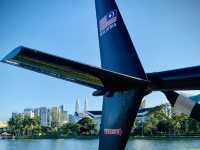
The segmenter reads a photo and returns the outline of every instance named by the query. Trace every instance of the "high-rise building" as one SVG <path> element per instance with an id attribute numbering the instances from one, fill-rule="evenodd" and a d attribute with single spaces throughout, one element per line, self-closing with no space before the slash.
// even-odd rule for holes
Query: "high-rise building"
<path id="1" fill-rule="evenodd" d="M 65 106 L 61 105 L 60 104 L 59 109 L 62 113 L 64 111 L 64 107 Z"/>
<path id="2" fill-rule="evenodd" d="M 86 96 L 84 106 L 84 113 L 86 113 L 88 108 L 88 100 Z"/>
<path id="3" fill-rule="evenodd" d="M 64 107 L 65 106 L 61 105 L 59 107 L 59 124 L 63 124 L 64 118 Z"/>
<path id="4" fill-rule="evenodd" d="M 51 109 L 48 109 L 47 112 L 48 113 L 47 118 L 48 122 L 48 126 L 51 127 L 52 117 L 51 113 Z"/>
<path id="5" fill-rule="evenodd" d="M 37 116 L 39 118 L 40 124 L 41 126 L 58 127 L 62 126 L 63 124 L 68 122 L 69 118 L 68 116 L 68 112 L 64 110 L 64 106 L 62 105 L 54 107 L 53 107 L 50 109 L 46 108 L 48 107 L 33 108 L 35 109 L 29 108 L 25 108 L 23 112 L 23 113 L 12 112 L 12 118 L 16 118 L 16 116 L 20 116 L 25 117 L 23 116 L 28 116 L 32 118 L 32 117 Z M 79 112 L 79 102 L 77 102 L 77 109 Z"/>
<path id="6" fill-rule="evenodd" d="M 12 112 L 12 118 L 14 119 L 20 114 L 18 112 Z"/>
<path id="7" fill-rule="evenodd" d="M 63 123 L 67 123 L 68 121 L 68 113 L 69 112 L 65 111 L 63 113 Z"/>
<path id="8" fill-rule="evenodd" d="M 59 118 L 59 107 L 52 107 L 51 110 L 51 126 L 54 127 L 58 127 L 60 125 Z"/>
<path id="9" fill-rule="evenodd" d="M 25 108 L 24 111 L 24 116 L 29 116 L 27 117 L 33 118 L 34 117 L 34 113 L 32 108 Z"/>
<path id="10" fill-rule="evenodd" d="M 40 119 L 40 125 L 43 126 L 48 126 L 48 109 L 45 107 L 41 107 L 40 110 L 40 117 L 39 115 Z"/>
<path id="11" fill-rule="evenodd" d="M 40 117 L 40 109 L 38 108 L 34 108 L 34 115 L 38 117 Z"/>
<path id="12" fill-rule="evenodd" d="M 79 99 L 76 100 L 75 109 L 75 113 L 79 113 Z"/>

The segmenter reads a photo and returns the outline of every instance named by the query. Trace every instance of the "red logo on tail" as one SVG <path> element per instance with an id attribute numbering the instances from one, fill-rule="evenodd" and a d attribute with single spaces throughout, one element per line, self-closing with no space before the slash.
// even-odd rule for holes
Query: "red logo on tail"
<path id="1" fill-rule="evenodd" d="M 116 135 L 120 136 L 124 133 L 123 132 L 121 128 L 119 129 L 104 129 L 104 134 L 109 135 Z"/>

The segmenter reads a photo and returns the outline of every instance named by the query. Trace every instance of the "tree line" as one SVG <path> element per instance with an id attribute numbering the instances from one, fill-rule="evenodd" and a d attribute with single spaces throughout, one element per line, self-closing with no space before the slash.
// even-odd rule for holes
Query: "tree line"
<path id="1" fill-rule="evenodd" d="M 87 117 L 81 120 L 77 123 L 66 123 L 61 126 L 57 127 L 41 126 L 40 125 L 40 121 L 38 117 L 34 117 L 32 118 L 28 116 L 21 116 L 19 115 L 14 118 L 10 118 L 10 119 L 8 122 L 8 126 L 11 134 L 17 137 L 37 137 L 55 138 L 73 136 L 78 136 L 85 135 L 83 136 L 96 135 L 97 133 L 96 125 L 93 121 L 93 120 Z"/>
<path id="2" fill-rule="evenodd" d="M 153 109 L 148 113 L 146 115 L 144 120 L 136 120 L 134 125 L 132 135 L 136 135 L 141 136 L 139 135 L 150 136 L 181 136 L 192 135 L 190 136 L 196 135 L 200 135 L 200 122 L 197 121 L 183 114 L 174 115 L 173 109 L 170 108 L 165 104 L 162 105 L 158 106 Z"/>
<path id="3" fill-rule="evenodd" d="M 161 105 L 156 107 L 155 107 L 150 111 L 146 114 L 143 121 L 140 119 L 136 119 L 132 131 L 131 135 L 134 136 L 183 136 L 192 135 L 190 136 L 196 135 L 200 136 L 200 122 L 197 121 L 182 114 L 174 115 L 170 108 L 165 105 Z M 81 120 L 77 123 L 66 123 L 61 126 L 57 127 L 40 126 L 40 121 L 38 117 L 33 117 L 33 118 L 26 116 L 22 116 L 18 116 L 10 119 L 8 122 L 10 133 L 18 137 L 28 136 L 29 137 L 50 137 L 54 138 L 60 137 L 79 136 L 86 135 L 84 136 L 98 135 L 97 125 L 93 121 L 93 120 L 87 117 Z"/>

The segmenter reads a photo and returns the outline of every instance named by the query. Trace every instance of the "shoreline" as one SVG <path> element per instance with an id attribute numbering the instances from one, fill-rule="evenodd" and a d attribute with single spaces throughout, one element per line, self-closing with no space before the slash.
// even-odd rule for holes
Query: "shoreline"
<path id="1" fill-rule="evenodd" d="M 98 139 L 98 136 L 62 136 L 58 137 L 44 136 L 31 137 L 27 136 L 22 136 L 20 137 L 15 137 L 14 140 L 29 139 L 37 140 L 38 139 L 76 139 L 87 140 Z M 199 139 L 200 141 L 200 135 L 198 136 L 130 136 L 129 139 L 136 139 L 151 140 L 164 140 L 169 139 L 167 140 L 180 139 Z"/>
<path id="2" fill-rule="evenodd" d="M 50 136 L 37 136 L 31 137 L 33 136 L 29 137 L 31 136 L 24 136 L 20 137 L 16 137 L 14 138 L 18 140 L 19 139 L 96 139 L 99 137 L 97 136 L 60 136 L 56 137 Z"/>
<path id="3" fill-rule="evenodd" d="M 176 139 L 199 139 L 200 141 L 200 135 L 196 136 L 130 136 L 129 140 L 130 139 L 137 139 L 152 140 L 163 140 L 161 139 L 166 140 L 166 139 L 170 140 L 173 139 L 171 140 Z"/>

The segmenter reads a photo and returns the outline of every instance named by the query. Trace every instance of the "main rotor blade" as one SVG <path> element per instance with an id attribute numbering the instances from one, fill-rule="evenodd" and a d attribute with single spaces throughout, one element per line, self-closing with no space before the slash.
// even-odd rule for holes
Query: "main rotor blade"
<path id="1" fill-rule="evenodd" d="M 9 53 L 2 61 L 3 62 L 30 70 L 65 80 L 96 89 L 106 89 L 119 90 L 136 89 L 145 87 L 149 82 L 140 78 L 137 78 L 119 73 L 88 65 L 64 58 L 63 58 L 42 52 L 35 49 L 31 49 L 26 47 L 18 47 Z"/>
<path id="2" fill-rule="evenodd" d="M 160 90 L 164 91 L 185 90 L 199 90 L 200 88 L 200 66 L 193 66 L 195 67 L 190 67 L 178 69 L 171 70 L 159 72 L 149 73 L 147 73 L 147 77 L 148 79 L 151 83 L 151 89 L 156 91 L 160 91 Z"/>

